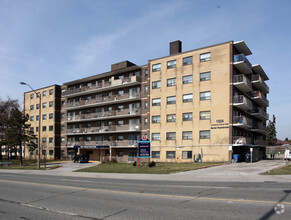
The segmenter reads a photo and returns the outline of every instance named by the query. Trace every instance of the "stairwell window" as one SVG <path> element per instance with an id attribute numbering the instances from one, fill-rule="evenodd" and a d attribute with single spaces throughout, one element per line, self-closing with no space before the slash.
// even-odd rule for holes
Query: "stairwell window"
<path id="1" fill-rule="evenodd" d="M 209 51 L 208 53 L 200 54 L 200 62 L 204 62 L 212 60 L 211 59 L 211 54 Z"/>

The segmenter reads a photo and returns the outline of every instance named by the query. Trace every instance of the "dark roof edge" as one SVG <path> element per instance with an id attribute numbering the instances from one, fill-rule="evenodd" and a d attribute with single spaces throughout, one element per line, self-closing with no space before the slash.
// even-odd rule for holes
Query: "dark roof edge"
<path id="1" fill-rule="evenodd" d="M 43 87 L 42 88 L 34 89 L 34 91 L 36 91 L 51 87 L 54 87 L 52 86 L 57 87 L 61 87 L 61 85 L 55 84 L 52 85 Z M 24 94 L 33 92 L 31 89 L 30 91 L 24 92 Z"/>

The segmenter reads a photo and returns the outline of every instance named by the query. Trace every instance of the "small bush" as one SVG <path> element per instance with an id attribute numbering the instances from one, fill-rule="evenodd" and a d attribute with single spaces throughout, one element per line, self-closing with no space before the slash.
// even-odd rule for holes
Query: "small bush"
<path id="1" fill-rule="evenodd" d="M 150 167 L 155 167 L 156 165 L 157 164 L 153 161 L 152 161 L 147 165 Z"/>
<path id="2" fill-rule="evenodd" d="M 135 160 L 132 165 L 135 166 L 137 165 L 137 162 Z"/>

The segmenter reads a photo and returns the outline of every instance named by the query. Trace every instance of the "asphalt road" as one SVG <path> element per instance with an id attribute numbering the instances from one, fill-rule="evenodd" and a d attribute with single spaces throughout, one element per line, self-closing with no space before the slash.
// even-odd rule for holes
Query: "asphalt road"
<path id="1" fill-rule="evenodd" d="M 77 219 L 290 219 L 291 213 L 291 183 L 263 182 L 258 183 L 220 182 L 196 182 L 143 180 L 109 179 L 95 178 L 24 174 L 0 173 L 0 219 Z M 276 214 L 274 207 L 278 207 L 277 211 L 282 214 Z"/>

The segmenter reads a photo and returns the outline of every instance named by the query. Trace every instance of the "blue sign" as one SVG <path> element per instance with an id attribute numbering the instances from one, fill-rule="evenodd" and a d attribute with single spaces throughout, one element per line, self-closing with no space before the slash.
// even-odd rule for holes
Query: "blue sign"
<path id="1" fill-rule="evenodd" d="M 150 142 L 147 138 L 146 140 L 142 139 L 143 140 L 138 141 L 138 158 L 150 158 Z"/>

